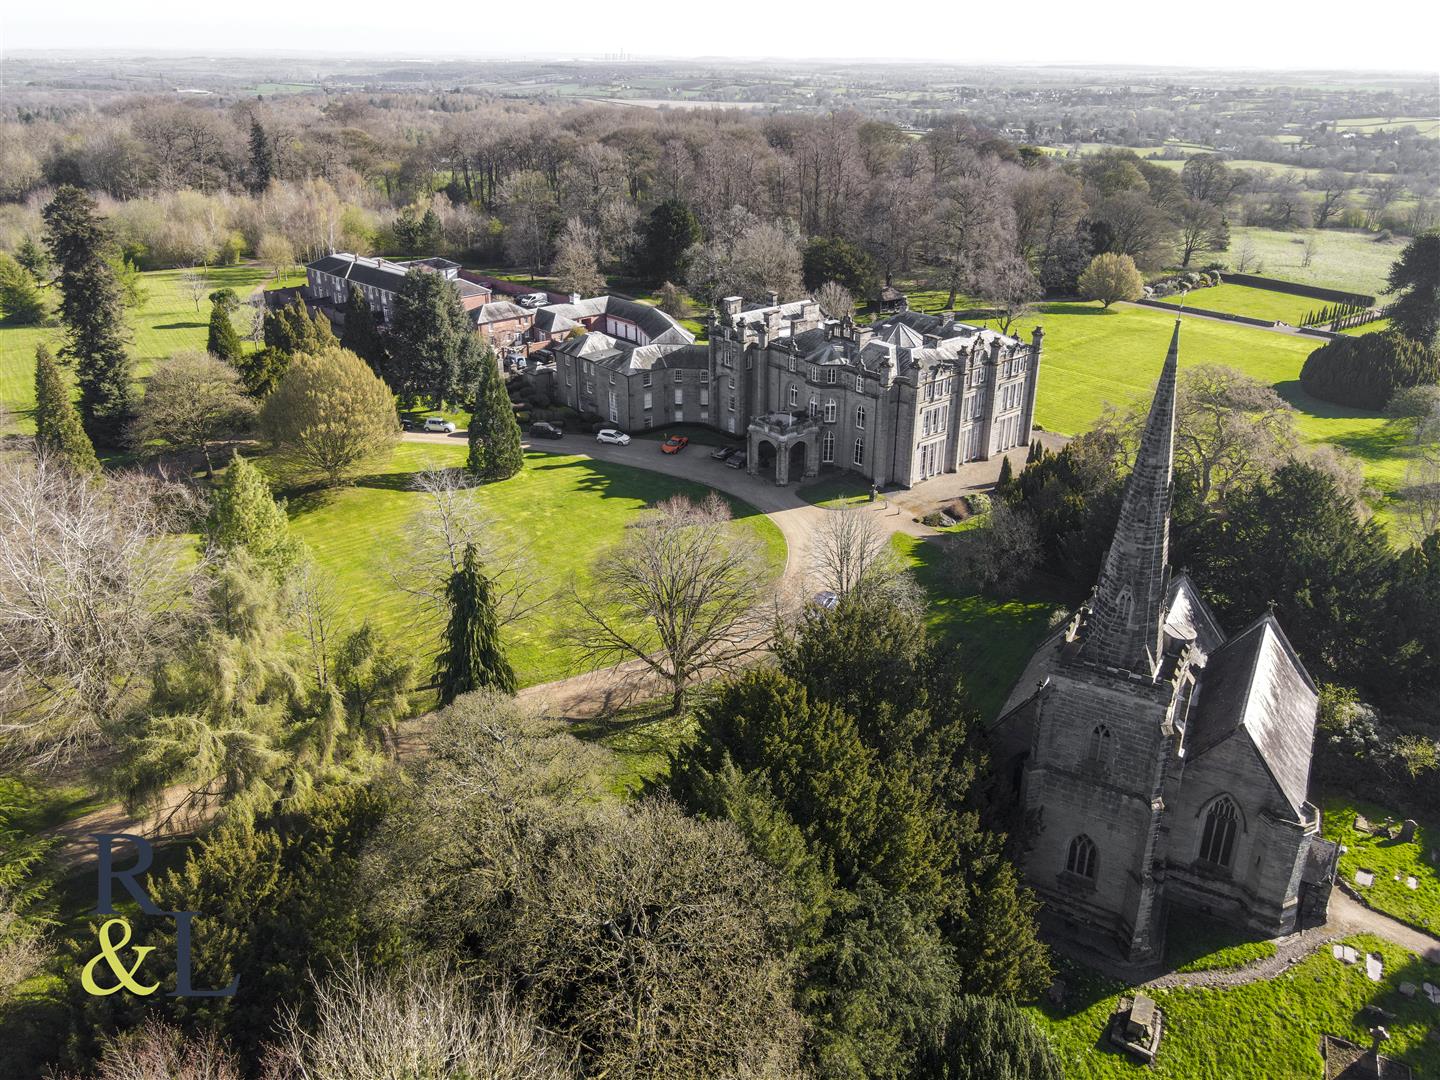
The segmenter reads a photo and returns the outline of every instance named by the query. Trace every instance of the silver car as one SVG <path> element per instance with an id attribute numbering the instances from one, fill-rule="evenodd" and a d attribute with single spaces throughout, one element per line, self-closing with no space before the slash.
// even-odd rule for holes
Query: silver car
<path id="1" fill-rule="evenodd" d="M 617 429 L 606 428 L 599 431 L 596 436 L 597 442 L 623 446 L 628 445 L 631 440 L 629 435 Z"/>

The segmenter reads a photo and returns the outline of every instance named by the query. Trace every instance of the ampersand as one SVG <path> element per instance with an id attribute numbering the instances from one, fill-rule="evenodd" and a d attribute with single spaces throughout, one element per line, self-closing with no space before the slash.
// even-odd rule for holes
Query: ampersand
<path id="1" fill-rule="evenodd" d="M 134 964 L 127 968 L 119 953 L 128 944 L 132 932 L 127 920 L 123 918 L 112 918 L 101 926 L 99 933 L 101 952 L 86 963 L 82 973 L 82 985 L 89 994 L 97 996 L 108 996 L 123 987 L 141 996 L 153 993 L 159 986 L 159 982 L 146 986 L 135 980 L 135 973 L 148 954 L 154 950 L 154 946 L 137 946 L 134 951 L 135 957 Z M 104 959 L 118 980 L 115 985 L 107 988 L 99 986 L 94 979 L 93 970 Z M 118 925 L 123 935 L 118 942 L 112 941 L 112 929 Z"/>

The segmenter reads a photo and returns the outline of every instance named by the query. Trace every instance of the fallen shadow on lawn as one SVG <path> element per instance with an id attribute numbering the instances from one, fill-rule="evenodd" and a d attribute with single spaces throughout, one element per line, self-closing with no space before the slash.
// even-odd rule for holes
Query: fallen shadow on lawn
<path id="1" fill-rule="evenodd" d="M 589 458 L 556 459 L 553 455 L 542 455 L 549 460 L 542 463 L 532 459 L 528 461 L 527 468 L 536 471 L 581 469 L 588 474 L 576 482 L 577 491 L 599 494 L 602 498 L 615 498 L 651 505 L 676 495 L 683 495 L 698 501 L 713 491 L 727 501 L 736 520 L 764 515 L 753 505 L 699 482 L 629 465 Z"/>
<path id="2" fill-rule="evenodd" d="M 176 330 L 181 329 L 204 328 L 208 326 L 208 323 L 202 322 L 173 322 L 175 323 L 159 324 L 155 325 L 152 329 L 159 330 Z"/>
<path id="3" fill-rule="evenodd" d="M 1040 314 L 1069 315 L 1087 315 L 1096 316 L 1100 315 L 1113 316 L 1122 314 L 1119 309 L 1094 306 L 1090 303 L 1074 302 L 1059 302 L 1039 305 Z"/>

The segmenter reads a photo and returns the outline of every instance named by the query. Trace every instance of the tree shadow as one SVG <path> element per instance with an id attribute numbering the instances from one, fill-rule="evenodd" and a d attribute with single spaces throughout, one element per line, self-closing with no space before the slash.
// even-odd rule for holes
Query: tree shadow
<path id="1" fill-rule="evenodd" d="M 726 494 L 699 482 L 630 465 L 585 458 L 557 460 L 552 457 L 547 462 L 529 461 L 526 468 L 541 472 L 561 470 L 583 470 L 587 474 L 576 481 L 575 486 L 578 491 L 596 494 L 602 498 L 621 499 L 650 505 L 676 495 L 682 495 L 697 501 L 713 493 L 724 499 L 730 507 L 733 518 L 738 521 L 762 515 L 758 509 L 742 499 Z"/>
<path id="2" fill-rule="evenodd" d="M 1039 305 L 1039 311 L 1043 314 L 1068 315 L 1095 315 L 1116 316 L 1122 313 L 1117 309 L 1094 306 L 1090 303 L 1076 302 L 1058 302 Z"/>
<path id="3" fill-rule="evenodd" d="M 187 329 L 204 328 L 208 326 L 208 322 L 173 322 L 175 323 L 159 324 L 155 325 L 152 329 L 159 330 L 170 330 Z"/>

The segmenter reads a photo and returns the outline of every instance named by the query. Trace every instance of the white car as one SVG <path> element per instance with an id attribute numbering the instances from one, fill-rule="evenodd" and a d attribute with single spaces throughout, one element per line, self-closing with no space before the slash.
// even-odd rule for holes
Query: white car
<path id="1" fill-rule="evenodd" d="M 427 417 L 424 421 L 422 431 L 429 433 L 453 434 L 457 429 L 456 424 L 441 417 Z"/>
<path id="2" fill-rule="evenodd" d="M 532 309 L 544 306 L 549 303 L 549 297 L 547 293 L 541 292 L 534 292 L 520 296 L 517 301 L 520 306 L 528 309 Z"/>
<path id="3" fill-rule="evenodd" d="M 624 446 L 629 444 L 631 440 L 629 435 L 619 430 L 606 428 L 599 431 L 596 436 L 597 442 Z"/>

